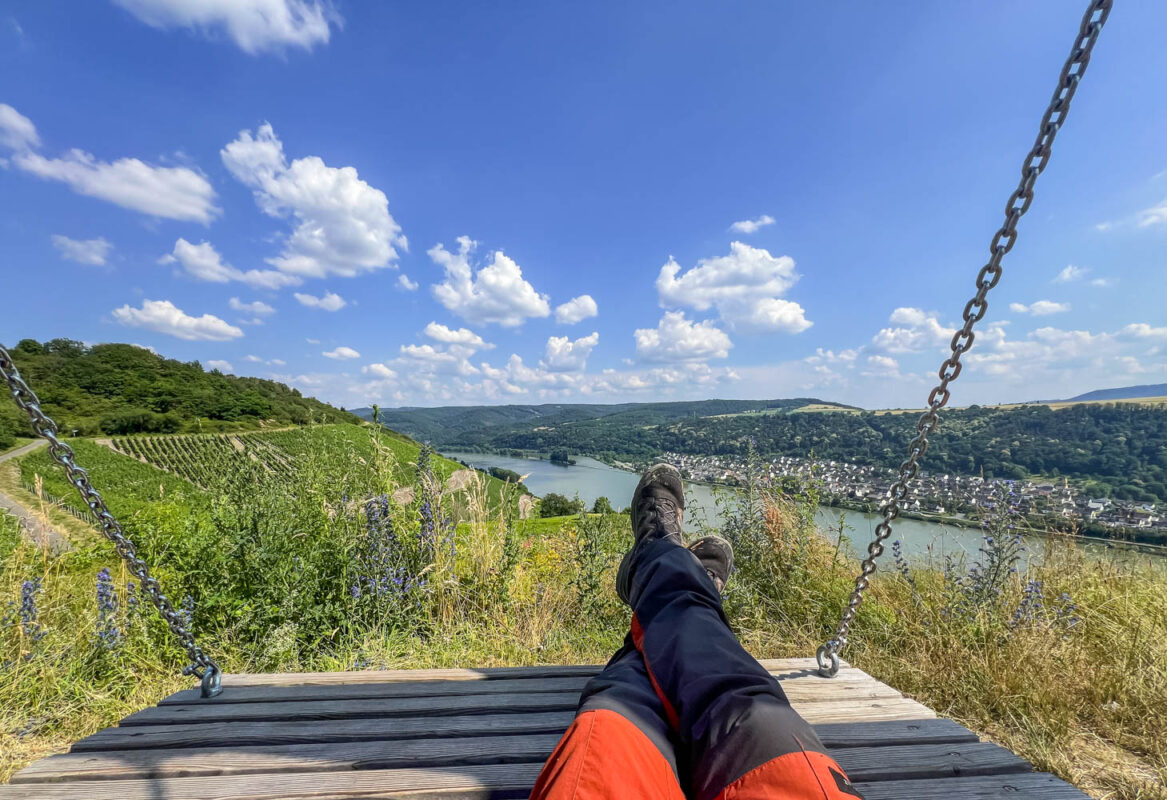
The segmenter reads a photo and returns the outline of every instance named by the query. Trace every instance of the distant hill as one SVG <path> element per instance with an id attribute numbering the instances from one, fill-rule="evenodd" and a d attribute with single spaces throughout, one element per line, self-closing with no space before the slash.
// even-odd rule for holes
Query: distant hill
<path id="1" fill-rule="evenodd" d="M 1135 399 L 1151 397 L 1167 397 L 1167 384 L 1156 384 L 1154 385 L 1143 385 L 1091 391 L 1069 399 L 1064 402 L 1081 402 L 1114 400 Z"/>
<path id="2" fill-rule="evenodd" d="M 81 435 L 229 431 L 304 424 L 359 422 L 355 416 L 320 401 L 302 396 L 299 391 L 274 381 L 206 372 L 198 361 L 184 362 L 168 359 L 131 344 L 99 344 L 91 347 L 73 340 L 57 339 L 42 343 L 27 338 L 9 349 L 19 370 L 41 401 L 42 407 L 66 434 L 76 429 Z M 14 435 L 31 435 L 27 420 L 11 401 L 0 401 L 0 444 Z"/>
<path id="3" fill-rule="evenodd" d="M 595 445 L 593 433 L 605 440 L 622 430 L 638 430 L 683 420 L 758 412 L 783 413 L 811 406 L 853 409 L 812 398 L 795 398 L 779 400 L 713 400 L 645 403 L 601 404 L 554 404 L 487 406 L 407 407 L 380 410 L 380 420 L 383 425 L 439 447 L 469 448 L 519 447 L 529 449 L 566 444 L 583 452 L 605 451 L 612 448 L 584 445 L 585 440 Z M 553 432 L 568 427 L 574 434 L 567 443 Z M 352 412 L 366 419 L 372 419 L 372 409 L 362 408 Z"/>

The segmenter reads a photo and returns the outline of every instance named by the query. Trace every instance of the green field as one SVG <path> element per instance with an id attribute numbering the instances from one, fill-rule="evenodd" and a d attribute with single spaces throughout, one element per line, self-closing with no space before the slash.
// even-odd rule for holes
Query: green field
<path id="1" fill-rule="evenodd" d="M 371 472 L 370 466 L 376 463 L 389 473 L 380 477 L 390 482 L 404 479 L 418 457 L 421 446 L 406 437 L 387 431 L 378 432 L 371 426 L 336 424 L 268 431 L 221 434 L 187 434 L 68 440 L 76 453 L 78 463 L 88 470 L 92 481 L 115 514 L 132 514 L 159 501 L 186 507 L 201 507 L 226 483 L 244 480 L 250 484 L 295 485 L 298 481 L 321 478 L 340 486 L 359 486 L 358 474 Z M 20 476 L 23 484 L 33 486 L 39 477 L 46 492 L 83 511 L 84 506 L 58 466 L 54 464 L 44 449 L 19 459 Z M 436 454 L 432 459 L 434 471 L 444 480 L 463 467 Z M 493 503 L 499 501 L 504 484 L 484 476 L 485 488 Z M 375 495 L 375 485 L 367 490 Z"/>

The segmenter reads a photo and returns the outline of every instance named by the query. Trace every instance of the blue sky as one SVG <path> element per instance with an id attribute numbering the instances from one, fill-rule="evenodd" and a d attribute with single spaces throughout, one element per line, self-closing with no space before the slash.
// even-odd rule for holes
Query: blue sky
<path id="1" fill-rule="evenodd" d="M 0 259 L 4 272 L 0 342 L 29 337 L 132 342 L 229 372 L 275 378 L 341 406 L 815 396 L 873 407 L 922 405 L 1078 26 L 1077 2 L 962 2 L 901 5 L 656 2 L 635 4 L 327 3 L 308 0 L 103 0 L 81 3 L 0 1 Z M 1104 387 L 1167 381 L 1167 53 L 1167 5 L 1151 0 L 1123 0 L 1112 15 L 1046 172 L 953 400 L 957 404 L 1056 398 Z"/>

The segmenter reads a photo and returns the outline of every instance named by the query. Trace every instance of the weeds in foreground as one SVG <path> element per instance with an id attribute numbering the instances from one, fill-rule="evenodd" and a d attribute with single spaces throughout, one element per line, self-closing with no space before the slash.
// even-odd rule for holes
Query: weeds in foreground
<path id="1" fill-rule="evenodd" d="M 125 524 L 169 592 L 181 601 L 201 642 L 231 672 L 601 662 L 620 644 L 629 619 L 612 591 L 615 567 L 628 544 L 627 518 L 611 514 L 523 520 L 518 497 L 492 497 L 477 472 L 436 475 L 423 456 L 415 466 L 398 464 L 387 448 L 368 460 L 336 447 L 301 460 L 293 481 L 276 484 L 245 468 L 224 476 L 206 504 L 144 503 Z M 1049 539 L 1039 565 L 1022 568 L 1005 503 L 986 531 L 985 546 L 970 562 L 935 571 L 910 564 L 895 545 L 855 623 L 847 659 L 868 672 L 1082 786 L 1101 799 L 1156 800 L 1167 773 L 1167 610 L 1165 573 L 1086 557 L 1069 541 Z M 14 520 L 0 520 L 0 777 L 188 684 L 178 673 L 184 659 L 151 607 L 104 542 L 58 555 L 20 544 Z M 857 569 L 843 547 L 814 530 L 815 486 L 785 493 L 757 479 L 743 493 L 721 497 L 720 532 L 736 544 L 738 570 L 726 594 L 726 608 L 742 640 L 759 657 L 807 655 L 832 631 Z"/>

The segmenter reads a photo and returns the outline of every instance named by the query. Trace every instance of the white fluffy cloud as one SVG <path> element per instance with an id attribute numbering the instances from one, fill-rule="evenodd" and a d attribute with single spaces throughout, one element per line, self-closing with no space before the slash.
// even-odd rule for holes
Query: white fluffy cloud
<path id="1" fill-rule="evenodd" d="M 256 301 L 249 303 L 245 303 L 235 296 L 229 299 L 229 306 L 232 310 L 259 316 L 268 315 L 275 313 L 275 309 L 268 304 L 261 301 Z"/>
<path id="2" fill-rule="evenodd" d="M 1148 227 L 1160 225 L 1167 225 L 1167 199 L 1160 204 L 1141 211 L 1138 216 L 1138 227 Z"/>
<path id="3" fill-rule="evenodd" d="M 379 379 L 388 380 L 397 378 L 397 373 L 387 365 L 382 363 L 374 363 L 366 366 L 362 367 L 362 373 L 372 375 Z"/>
<path id="4" fill-rule="evenodd" d="M 408 275 L 402 273 L 398 275 L 397 284 L 400 288 L 406 291 L 415 291 L 419 288 L 419 284 L 408 277 Z"/>
<path id="5" fill-rule="evenodd" d="M 1090 270 L 1087 268 L 1074 265 L 1066 265 L 1053 280 L 1054 283 L 1067 283 L 1077 281 L 1083 278 Z"/>
<path id="6" fill-rule="evenodd" d="M 207 314 L 197 317 L 188 315 L 169 301 L 144 300 L 140 309 L 126 305 L 112 311 L 115 320 L 125 326 L 143 328 L 190 341 L 226 341 L 244 336 L 242 330 L 213 315 Z"/>
<path id="7" fill-rule="evenodd" d="M 385 194 L 362 180 L 354 167 L 330 168 L 319 157 L 311 156 L 287 162 L 282 145 L 270 124 L 264 124 L 253 134 L 246 130 L 221 150 L 221 160 L 234 177 L 252 189 L 257 203 L 262 211 L 272 217 L 294 217 L 297 226 L 284 243 L 281 254 L 267 261 L 281 272 L 295 277 L 321 278 L 333 275 L 348 277 L 394 266 L 398 255 L 397 248 L 407 249 L 407 241 L 389 211 Z"/>
<path id="8" fill-rule="evenodd" d="M 492 349 L 494 345 L 485 342 L 482 337 L 466 328 L 452 329 L 444 325 L 434 322 L 429 322 L 423 331 L 426 336 L 434 340 L 450 345 L 458 345 L 474 351 L 485 349 Z"/>
<path id="9" fill-rule="evenodd" d="M 598 315 L 598 307 L 596 302 L 588 293 L 574 298 L 556 307 L 555 316 L 557 322 L 563 324 L 575 324 L 581 321 Z"/>
<path id="10" fill-rule="evenodd" d="M 917 308 L 901 307 L 894 310 L 890 317 L 890 321 L 895 327 L 882 328 L 873 338 L 872 343 L 877 349 L 892 353 L 917 352 L 935 347 L 942 347 L 950 341 L 955 331 L 940 324 L 936 316 Z"/>
<path id="11" fill-rule="evenodd" d="M 775 223 L 775 219 L 766 213 L 754 219 L 738 221 L 734 222 L 730 227 L 730 231 L 737 233 L 748 234 L 754 233 L 761 228 Z"/>
<path id="12" fill-rule="evenodd" d="M 156 217 L 209 224 L 220 211 L 214 204 L 215 193 L 209 182 L 202 175 L 190 168 L 153 166 L 135 158 L 122 158 L 112 162 L 99 161 L 93 155 L 74 148 L 60 158 L 47 158 L 35 152 L 17 153 L 12 160 L 19 169 L 42 178 L 66 183 L 75 193 L 104 200 L 128 209 Z"/>
<path id="13" fill-rule="evenodd" d="M 188 276 L 205 282 L 224 283 L 235 281 L 243 282 L 253 288 L 275 290 L 283 287 L 299 285 L 302 281 L 295 276 L 285 274 L 275 270 L 249 270 L 245 272 L 226 263 L 210 243 L 205 241 L 195 245 L 183 238 L 179 238 L 170 254 L 162 256 L 157 262 L 164 265 L 178 264 Z"/>
<path id="14" fill-rule="evenodd" d="M 63 258 L 81 264 L 95 266 L 102 266 L 106 264 L 108 255 L 113 245 L 102 237 L 86 240 L 76 240 L 63 235 L 53 235 L 51 239 L 54 246 Z"/>
<path id="15" fill-rule="evenodd" d="M 716 306 L 722 320 L 736 330 L 799 333 L 813 325 L 805 317 L 804 309 L 797 303 L 781 298 L 798 279 L 793 259 L 787 256 L 774 257 L 765 249 L 751 247 L 740 242 L 732 242 L 730 253 L 724 256 L 700 260 L 696 266 L 682 274 L 681 267 L 672 259 L 661 268 L 656 283 L 662 306 L 671 307 L 688 307 L 702 312 Z"/>
<path id="16" fill-rule="evenodd" d="M 335 312 L 345 307 L 347 303 L 344 299 L 337 294 L 331 292 L 327 292 L 321 297 L 296 292 L 293 296 L 300 304 L 310 308 L 314 308 L 326 311 Z"/>
<path id="17" fill-rule="evenodd" d="M 542 364 L 545 369 L 555 372 L 583 371 L 586 367 L 587 360 L 594 348 L 599 344 L 599 332 L 594 332 L 588 336 L 577 339 L 573 341 L 566 337 L 559 337 L 553 336 L 548 339 Z"/>
<path id="18" fill-rule="evenodd" d="M 329 2 L 318 0 L 113 0 L 147 25 L 161 29 L 185 28 L 201 32 L 223 32 L 242 50 L 253 55 L 266 52 L 281 52 L 290 47 L 310 49 L 317 44 L 326 44 L 331 36 L 330 24 L 341 25 L 342 21 Z"/>
<path id="19" fill-rule="evenodd" d="M 1009 307 L 1012 312 L 1024 314 L 1028 313 L 1034 316 L 1046 316 L 1054 314 L 1068 312 L 1071 308 L 1070 304 L 1046 300 L 1038 300 L 1033 303 L 1028 305 L 1020 303 L 1011 303 Z"/>
<path id="20" fill-rule="evenodd" d="M 14 108 L 6 104 L 0 103 L 0 146 L 16 151 L 29 150 L 40 146 L 40 140 L 35 127 L 30 119 L 22 115 Z"/>
<path id="21" fill-rule="evenodd" d="M 634 332 L 637 354 L 643 360 L 653 362 L 699 361 L 714 358 L 727 358 L 732 345 L 729 336 L 710 321 L 694 322 L 687 319 L 683 312 L 666 312 L 655 329 L 639 329 Z"/>
<path id="22" fill-rule="evenodd" d="M 180 237 L 175 243 L 172 253 L 162 256 L 158 263 L 167 265 L 178 263 L 188 275 L 202 281 L 224 283 L 237 279 L 241 272 L 222 261 L 221 256 L 209 242 L 204 241 L 196 245 Z"/>
<path id="23" fill-rule="evenodd" d="M 457 239 L 460 248 L 454 253 L 447 251 L 441 243 L 428 250 L 429 257 L 445 271 L 445 281 L 432 287 L 434 297 L 451 312 L 473 323 L 496 323 L 505 327 L 519 326 L 526 318 L 547 317 L 550 313 L 548 297 L 537 292 L 533 286 L 524 279 L 520 266 L 501 251 L 495 251 L 490 262 L 474 273 L 470 263 L 470 255 L 478 243 L 463 235 Z"/>
<path id="24" fill-rule="evenodd" d="M 224 373 L 232 373 L 234 369 L 230 362 L 223 360 L 210 360 L 205 363 L 210 367 Z"/>
<path id="25" fill-rule="evenodd" d="M 215 205 L 215 192 L 204 176 L 191 168 L 154 166 L 135 158 L 123 158 L 107 163 L 80 149 L 72 149 L 59 158 L 48 158 L 36 151 L 40 141 L 33 123 L 10 106 L 0 103 L 0 145 L 15 152 L 10 162 L 20 170 L 44 179 L 66 183 L 75 193 L 100 199 L 155 217 L 209 224 L 220 211 Z"/>
<path id="26" fill-rule="evenodd" d="M 344 360 L 360 358 L 360 353 L 354 349 L 346 346 L 339 346 L 333 350 L 323 352 L 322 355 L 328 358 L 336 360 Z"/>

